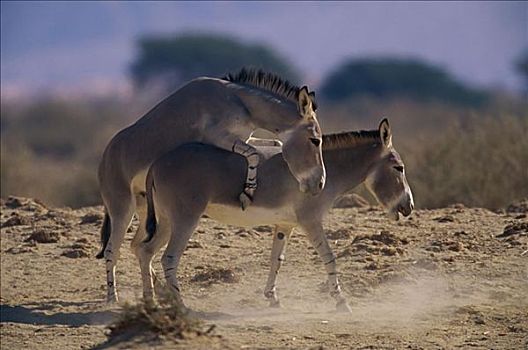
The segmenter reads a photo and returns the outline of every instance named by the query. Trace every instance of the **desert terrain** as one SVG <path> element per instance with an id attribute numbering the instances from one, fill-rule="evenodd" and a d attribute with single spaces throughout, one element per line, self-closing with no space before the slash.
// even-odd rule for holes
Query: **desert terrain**
<path id="1" fill-rule="evenodd" d="M 120 305 L 106 306 L 104 262 L 93 258 L 99 248 L 99 233 L 103 211 L 102 206 L 77 209 L 47 207 L 36 200 L 12 197 L 1 202 L 1 349 L 12 349 L 305 349 L 528 349 L 528 201 L 522 201 L 496 212 L 457 205 L 435 210 L 417 210 L 408 218 L 395 222 L 389 221 L 380 208 L 368 206 L 332 209 L 325 222 L 327 235 L 337 256 L 342 286 L 352 310 L 351 314 L 334 313 L 335 305 L 325 288 L 326 271 L 301 231 L 295 231 L 287 249 L 285 262 L 279 274 L 277 286 L 282 308 L 269 308 L 262 293 L 268 272 L 272 227 L 263 226 L 249 230 L 226 226 L 204 217 L 190 241 L 179 270 L 183 299 L 201 318 L 196 331 L 173 335 L 157 334 L 139 326 L 116 336 L 108 327 L 123 315 L 122 304 L 135 305 L 141 301 L 141 284 L 138 264 L 128 246 L 137 222 L 129 230 L 117 269 L 117 281 L 121 299 Z M 159 256 L 154 267 L 160 271 Z"/>

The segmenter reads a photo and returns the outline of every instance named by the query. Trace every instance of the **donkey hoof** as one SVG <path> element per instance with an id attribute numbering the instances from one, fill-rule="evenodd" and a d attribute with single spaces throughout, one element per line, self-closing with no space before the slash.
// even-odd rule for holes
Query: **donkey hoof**
<path id="1" fill-rule="evenodd" d="M 243 192 L 239 195 L 239 199 L 241 206 L 242 210 L 246 210 L 246 208 L 250 206 L 252 202 L 252 200 L 249 195 L 244 192 Z"/>
<path id="2" fill-rule="evenodd" d="M 155 301 L 152 297 L 150 298 L 146 298 L 144 297 L 143 301 L 144 305 L 148 308 L 154 308 L 159 307 L 159 305 L 156 300 Z"/>
<path id="3" fill-rule="evenodd" d="M 350 307 L 346 301 L 344 300 L 340 301 L 336 304 L 336 311 L 339 313 L 351 313 L 352 311 Z"/>
<path id="4" fill-rule="evenodd" d="M 112 305 L 112 304 L 116 304 L 118 303 L 118 299 L 117 296 L 113 295 L 114 296 L 107 296 L 106 303 Z"/>

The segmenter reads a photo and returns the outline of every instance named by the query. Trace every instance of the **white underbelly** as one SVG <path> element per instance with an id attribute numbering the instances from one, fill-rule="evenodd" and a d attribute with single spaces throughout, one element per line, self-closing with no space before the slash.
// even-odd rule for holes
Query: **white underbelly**
<path id="1" fill-rule="evenodd" d="M 295 226 L 296 224 L 296 217 L 293 209 L 289 207 L 271 208 L 262 208 L 251 206 L 244 211 L 239 207 L 211 203 L 206 207 L 205 214 L 209 217 L 223 223 L 236 226 L 251 227 L 263 225 L 285 224 Z"/>
<path id="2" fill-rule="evenodd" d="M 138 193 L 142 191 L 145 191 L 145 185 L 148 169 L 145 169 L 140 172 L 133 178 L 132 183 L 132 188 L 134 193 Z"/>

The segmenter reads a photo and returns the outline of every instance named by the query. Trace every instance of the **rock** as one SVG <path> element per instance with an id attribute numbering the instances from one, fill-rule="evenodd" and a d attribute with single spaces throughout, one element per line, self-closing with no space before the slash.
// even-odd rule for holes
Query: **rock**
<path id="1" fill-rule="evenodd" d="M 454 222 L 455 221 L 453 217 L 449 215 L 447 215 L 439 217 L 432 219 L 440 223 Z"/>
<path id="2" fill-rule="evenodd" d="M 452 241 L 448 243 L 447 248 L 448 250 L 458 252 L 463 250 L 464 248 L 463 244 L 460 242 L 454 241 Z"/>
<path id="3" fill-rule="evenodd" d="M 5 206 L 10 209 L 16 209 L 21 208 L 19 209 L 30 211 L 43 210 L 47 209 L 44 203 L 37 199 L 30 199 L 21 197 L 9 196 L 5 202 Z"/>
<path id="4" fill-rule="evenodd" d="M 76 242 L 82 244 L 90 245 L 90 241 L 86 238 L 79 238 L 81 239 L 77 239 Z"/>
<path id="5" fill-rule="evenodd" d="M 1 226 L 2 228 L 16 226 L 27 225 L 31 224 L 31 222 L 30 218 L 22 216 L 15 215 L 13 216 L 12 216 L 4 222 Z"/>
<path id="6" fill-rule="evenodd" d="M 364 208 L 370 206 L 369 202 L 362 197 L 357 194 L 348 194 L 340 197 L 335 201 L 333 207 L 336 208 Z"/>
<path id="7" fill-rule="evenodd" d="M 519 201 L 515 202 L 511 204 L 506 208 L 506 212 L 511 213 L 528 213 L 528 198 L 526 198 Z"/>
<path id="8" fill-rule="evenodd" d="M 200 249 L 204 247 L 199 241 L 193 240 L 189 240 L 189 241 L 186 247 L 188 249 L 196 248 Z"/>
<path id="9" fill-rule="evenodd" d="M 517 223 L 509 225 L 507 225 L 504 229 L 503 233 L 495 236 L 495 237 L 500 238 L 508 237 L 512 235 L 519 234 L 528 234 L 528 222 L 523 222 L 525 223 Z"/>
<path id="10" fill-rule="evenodd" d="M 271 226 L 263 225 L 265 226 L 257 226 L 252 229 L 258 232 L 264 233 L 269 232 L 273 232 L 273 230 Z"/>
<path id="11" fill-rule="evenodd" d="M 31 252 L 35 251 L 30 247 L 20 246 L 16 247 L 12 247 L 4 251 L 7 253 L 14 254 L 19 254 L 24 253 Z"/>
<path id="12" fill-rule="evenodd" d="M 29 236 L 25 241 L 26 242 L 47 243 L 56 243 L 60 240 L 60 236 L 58 232 L 42 230 L 43 229 L 36 231 Z"/>
<path id="13" fill-rule="evenodd" d="M 464 209 L 467 207 L 462 203 L 455 203 L 450 205 L 449 204 L 448 208 L 459 209 Z"/>
<path id="14" fill-rule="evenodd" d="M 475 315 L 473 318 L 474 323 L 477 325 L 484 325 L 485 323 L 485 322 L 482 316 L 480 315 Z"/>
<path id="15" fill-rule="evenodd" d="M 85 258 L 90 256 L 91 255 L 84 250 L 82 249 L 69 249 L 65 251 L 60 255 L 70 258 Z"/>
<path id="16" fill-rule="evenodd" d="M 14 209 L 21 207 L 23 205 L 22 202 L 23 198 L 13 197 L 15 196 L 9 196 L 6 202 L 5 201 L 5 205 L 7 208 Z"/>
<path id="17" fill-rule="evenodd" d="M 376 262 L 371 262 L 371 263 L 365 266 L 366 271 L 367 270 L 369 270 L 373 271 L 378 269 L 378 264 L 377 266 Z"/>
<path id="18" fill-rule="evenodd" d="M 89 224 L 101 223 L 103 220 L 103 215 L 99 213 L 88 213 L 81 218 L 81 220 L 80 225 Z"/>
<path id="19" fill-rule="evenodd" d="M 196 274 L 191 280 L 193 282 L 206 282 L 210 284 L 215 283 L 221 282 L 226 283 L 236 283 L 240 280 L 233 270 L 229 269 L 220 268 L 218 269 L 212 269 L 208 271 Z"/>
<path id="20" fill-rule="evenodd" d="M 327 237 L 328 238 L 333 240 L 340 239 L 349 239 L 351 236 L 351 231 L 348 229 L 339 229 L 334 231 L 330 230 L 326 230 L 325 233 Z"/>
<path id="21" fill-rule="evenodd" d="M 398 252 L 396 248 L 392 247 L 382 247 L 380 251 L 383 255 L 389 256 L 393 256 L 397 254 Z"/>

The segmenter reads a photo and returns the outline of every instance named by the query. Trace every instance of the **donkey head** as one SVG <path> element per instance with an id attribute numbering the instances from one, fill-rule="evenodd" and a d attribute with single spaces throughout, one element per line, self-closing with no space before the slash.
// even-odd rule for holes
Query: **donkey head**
<path id="1" fill-rule="evenodd" d="M 326 179 L 326 173 L 322 156 L 322 135 L 320 127 L 316 117 L 315 109 L 316 109 L 314 92 L 309 92 L 305 85 L 299 92 L 297 106 L 300 117 L 298 121 L 290 128 L 281 134 L 280 137 L 283 141 L 282 154 L 289 167 L 290 171 L 299 183 L 301 192 L 305 193 L 318 194 L 324 187 Z"/>
<path id="2" fill-rule="evenodd" d="M 412 193 L 405 176 L 405 170 L 404 165 L 398 153 L 392 145 L 392 136 L 389 124 L 387 119 L 383 119 L 379 126 L 379 132 L 383 149 L 380 155 L 380 159 L 376 161 L 365 181 L 366 186 L 378 201 L 388 212 L 389 217 L 398 221 L 400 213 L 405 216 L 409 216 L 414 208 L 414 202 Z"/>

